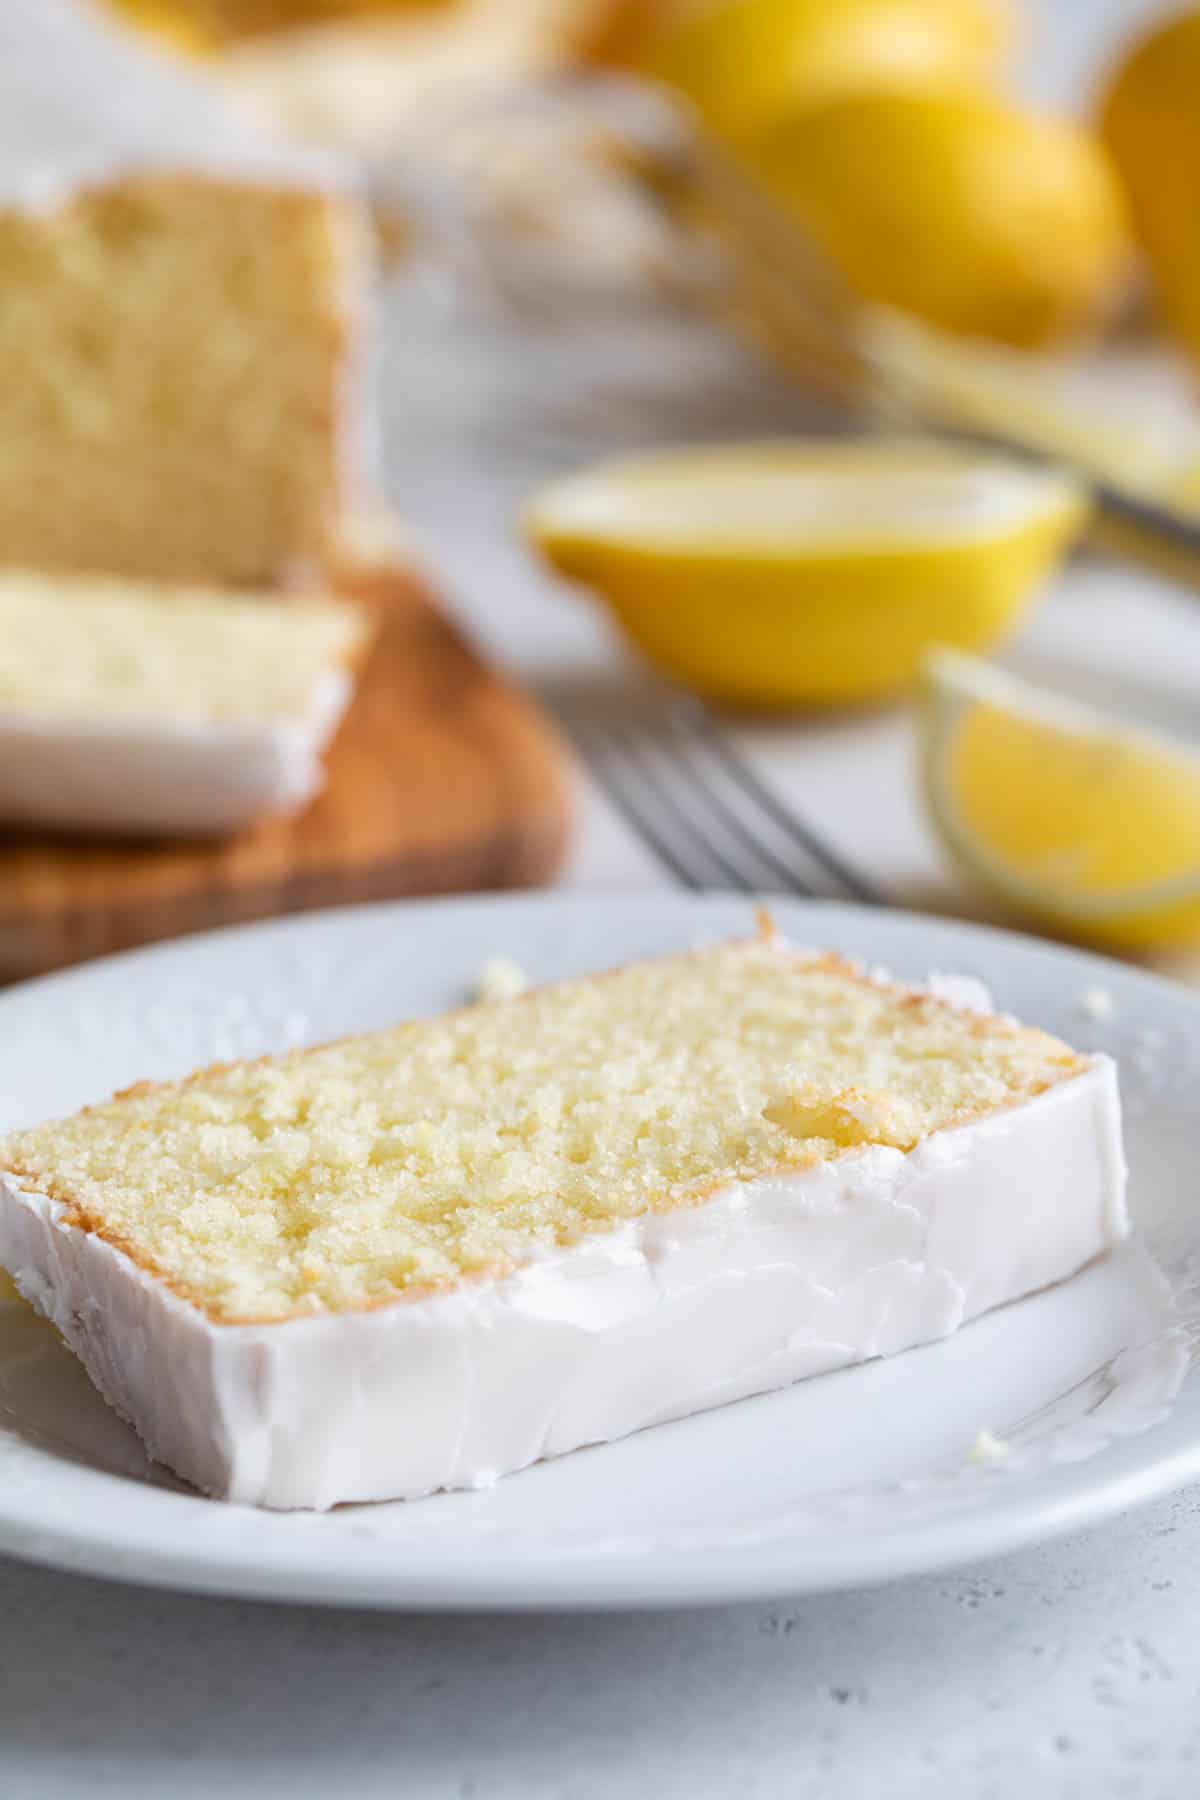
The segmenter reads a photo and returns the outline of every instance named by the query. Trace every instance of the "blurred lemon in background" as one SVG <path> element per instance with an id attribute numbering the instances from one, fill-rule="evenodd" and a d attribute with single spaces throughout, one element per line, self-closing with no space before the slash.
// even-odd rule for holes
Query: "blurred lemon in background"
<path id="1" fill-rule="evenodd" d="M 675 0 L 658 11 L 658 24 L 642 42 L 636 38 L 626 53 L 637 67 L 689 96 L 713 129 L 736 139 L 778 114 L 854 89 L 879 85 L 974 85 L 992 80 L 1002 64 L 1014 38 L 1014 13 L 1000 0 L 722 0 L 717 4 L 684 6 Z"/>
<path id="2" fill-rule="evenodd" d="M 977 878 L 1019 908 L 1069 934 L 1119 949 L 1183 942 L 1200 935 L 1200 755 L 1183 745 L 1111 722 L 1074 703 L 1040 692 L 974 659 L 943 651 L 930 659 L 924 706 L 923 777 L 931 819 L 950 852 Z"/>
<path id="3" fill-rule="evenodd" d="M 109 0 L 110 5 L 128 22 L 174 48 L 190 54 L 202 53 L 212 49 L 217 40 L 209 22 L 185 0 Z"/>
<path id="4" fill-rule="evenodd" d="M 612 5 L 597 10 L 581 40 L 581 50 L 586 60 L 608 66 L 631 69 L 644 57 L 650 43 L 665 32 L 677 29 L 691 19 L 712 8 L 720 0 L 612 0 Z"/>
<path id="5" fill-rule="evenodd" d="M 315 23 L 351 18 L 373 13 L 446 10 L 455 0 L 108 0 L 111 5 L 137 25 L 188 51 L 213 49 L 230 40 Z"/>
<path id="6" fill-rule="evenodd" d="M 1147 252 L 1168 322 L 1194 356 L 1200 359 L 1200 10 L 1191 10 L 1166 22 L 1139 43 L 1118 71 L 1101 108 L 1102 131 L 1128 189 L 1136 231 Z"/>
<path id="7" fill-rule="evenodd" d="M 784 207 L 863 298 L 889 304 L 952 332 L 988 337 L 1021 347 L 1041 346 L 1096 322 L 1113 306 L 1127 268 L 1129 241 L 1118 182 L 1099 143 L 1082 127 L 981 94 L 877 90 L 847 96 L 779 121 L 758 136 L 751 153 L 754 165 Z"/>
<path id="8" fill-rule="evenodd" d="M 757 444 L 673 451 L 619 460 L 553 484 L 532 502 L 525 515 L 526 531 L 556 569 L 600 592 L 639 649 L 675 680 L 712 696 L 766 708 L 872 700 L 911 683 L 932 643 L 986 648 L 1016 623 L 1044 577 L 1084 524 L 1087 508 L 1076 484 L 1057 472 L 917 440 Z"/>

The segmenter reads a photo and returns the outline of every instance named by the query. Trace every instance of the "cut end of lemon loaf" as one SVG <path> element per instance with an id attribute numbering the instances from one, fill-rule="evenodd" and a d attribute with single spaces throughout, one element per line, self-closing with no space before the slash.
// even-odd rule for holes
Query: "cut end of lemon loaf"
<path id="1" fill-rule="evenodd" d="M 999 1016 L 967 1012 L 928 992 L 868 977 L 836 956 L 798 953 L 769 936 L 556 985 L 313 1050 L 208 1070 L 180 1083 L 140 1086 L 66 1121 L 13 1135 L 0 1146 L 0 1166 L 22 1186 L 63 1204 L 65 1222 L 114 1244 L 217 1322 L 251 1322 L 379 1307 L 500 1275 L 645 1215 L 691 1208 L 740 1184 L 878 1150 L 904 1155 L 932 1135 L 1017 1106 L 1090 1067 L 1062 1041 Z"/>
<path id="2" fill-rule="evenodd" d="M 0 575 L 0 822 L 84 834 L 184 837 L 229 835 L 270 814 L 292 814 L 309 804 L 325 782 L 323 755 L 354 693 L 354 671 L 369 649 L 371 609 L 319 595 L 297 599 L 186 585 L 12 571 Z"/>
<path id="3" fill-rule="evenodd" d="M 0 442 L 0 537 L 7 561 L 32 566 L 260 586 L 279 585 L 316 566 L 338 514 L 350 500 L 355 366 L 370 263 L 365 215 L 351 195 L 300 185 L 165 169 L 134 171 L 50 190 L 39 203 L 0 205 L 0 389 L 6 397 L 7 427 Z"/>
<path id="4" fill-rule="evenodd" d="M 323 683 L 349 672 L 366 652 L 371 630 L 370 614 L 358 605 L 320 596 L 289 598 L 179 584 L 154 584 L 100 577 L 60 577 L 29 571 L 0 573 L 0 716 L 79 722 L 92 720 L 226 723 L 309 719 L 320 708 Z"/>

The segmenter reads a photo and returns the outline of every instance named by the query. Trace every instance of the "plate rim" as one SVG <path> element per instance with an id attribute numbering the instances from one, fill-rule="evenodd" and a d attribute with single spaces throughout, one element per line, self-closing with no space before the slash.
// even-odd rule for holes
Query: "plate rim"
<path id="1" fill-rule="evenodd" d="M 0 990 L 0 1012 L 17 997 L 132 962 L 167 957 L 185 947 L 308 929 L 328 920 L 351 920 L 386 913 L 433 913 L 437 911 L 487 911 L 493 907 L 559 907 L 563 905 L 648 905 L 652 901 L 699 906 L 744 905 L 748 923 L 757 910 L 783 906 L 851 914 L 857 918 L 885 918 L 983 941 L 999 940 L 1051 959 L 1065 958 L 1113 973 L 1121 982 L 1149 988 L 1200 1010 L 1200 992 L 1179 979 L 1087 946 L 1023 931 L 1021 925 L 1000 925 L 921 909 L 820 895 L 785 895 L 767 887 L 753 893 L 732 887 L 661 887 L 483 887 L 461 895 L 402 895 L 392 900 L 358 900 L 208 927 L 84 958 L 67 966 L 6 983 Z"/>
<path id="2" fill-rule="evenodd" d="M 562 905 L 618 906 L 678 902 L 697 907 L 743 904 L 750 922 L 758 909 L 789 908 L 829 910 L 863 919 L 880 918 L 941 930 L 985 942 L 997 939 L 1054 960 L 1060 956 L 1114 975 L 1123 983 L 1140 986 L 1200 1011 L 1200 990 L 1160 971 L 1128 962 L 1098 949 L 1036 934 L 1031 930 L 907 907 L 822 896 L 790 895 L 767 889 L 751 892 L 719 888 L 694 890 L 624 887 L 603 889 L 536 888 L 532 889 L 490 888 L 459 894 L 421 896 L 343 903 L 192 931 L 84 959 L 67 966 L 5 984 L 0 990 L 0 1014 L 13 999 L 134 961 L 168 958 L 181 948 L 311 928 L 325 922 L 394 913 L 522 907 L 555 908 Z"/>
<path id="3" fill-rule="evenodd" d="M 1071 1482 L 1063 1496 L 998 1521 L 990 1511 L 954 1525 L 949 1543 L 936 1522 L 902 1535 L 851 1539 L 851 1551 L 831 1555 L 827 1540 L 791 1553 L 776 1544 L 768 1561 L 743 1563 L 736 1551 L 646 1555 L 638 1567 L 591 1565 L 559 1578 L 554 1570 L 533 1575 L 519 1564 L 498 1574 L 481 1559 L 429 1579 L 406 1567 L 393 1586 L 381 1578 L 378 1564 L 348 1574 L 344 1562 L 325 1568 L 304 1557 L 249 1558 L 224 1564 L 185 1547 L 135 1556 L 127 1544 L 14 1521 L 0 1503 L 0 1553 L 52 1570 L 163 1591 L 284 1604 L 387 1612 L 510 1613 L 679 1610 L 881 1588 L 1011 1555 L 1103 1527 L 1110 1520 L 1200 1480 L 1199 1438 L 1151 1466 L 1111 1475 L 1103 1484 Z M 126 1478 L 105 1471 L 88 1471 L 116 1489 Z M 220 1504 L 187 1493 L 196 1505 Z"/>
<path id="4" fill-rule="evenodd" d="M 1190 1428 L 1172 1442 L 1168 1423 L 1168 1441 L 1148 1460 L 1138 1438 L 1106 1447 L 1098 1480 L 1095 1458 L 1045 1476 L 1022 1507 L 983 1508 L 964 1519 L 918 1522 L 899 1529 L 771 1542 L 768 1550 L 675 1550 L 618 1559 L 595 1550 L 528 1568 L 519 1560 L 497 1569 L 473 1546 L 459 1566 L 442 1557 L 432 1578 L 415 1569 L 412 1553 L 391 1572 L 367 1555 L 348 1568 L 344 1541 L 328 1565 L 313 1556 L 308 1532 L 292 1532 L 266 1555 L 261 1544 L 234 1554 L 195 1540 L 184 1524 L 173 1545 L 138 1545 L 109 1528 L 114 1508 L 105 1508 L 102 1528 L 36 1518 L 0 1485 L 0 1552 L 49 1568 L 160 1589 L 288 1603 L 390 1610 L 495 1611 L 626 1610 L 733 1603 L 879 1586 L 1017 1551 L 1099 1526 L 1126 1510 L 1177 1491 L 1200 1476 L 1200 1433 Z M 997 945 L 1017 956 L 1068 962 L 1079 977 L 1110 981 L 1200 1020 L 1200 995 L 1164 974 L 1016 930 L 905 909 L 828 899 L 725 891 L 514 890 L 347 905 L 218 928 L 129 949 L 17 983 L 0 994 L 0 1022 L 14 1001 L 23 1004 L 112 967 L 171 959 L 182 949 L 218 948 L 230 940 L 351 926 L 355 918 L 468 911 L 481 913 L 649 906 L 656 903 L 696 914 L 744 905 L 748 921 L 756 904 L 794 914 L 831 912 L 852 922 L 883 919 L 895 926 L 946 933 L 951 957 L 970 944 Z M 130 1478 L 86 1464 L 76 1477 L 118 1491 Z M 216 1504 L 190 1492 L 164 1496 L 206 1508 Z M 265 1517 L 255 1509 L 226 1508 L 226 1516 Z"/>

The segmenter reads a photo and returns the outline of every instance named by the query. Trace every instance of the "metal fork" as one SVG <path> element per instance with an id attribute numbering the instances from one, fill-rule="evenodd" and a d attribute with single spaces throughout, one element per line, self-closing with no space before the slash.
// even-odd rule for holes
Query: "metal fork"
<path id="1" fill-rule="evenodd" d="M 591 774 L 630 826 L 682 886 L 695 890 L 723 887 L 751 893 L 775 890 L 807 897 L 846 897 L 875 906 L 888 903 L 881 889 L 853 866 L 806 822 L 791 812 L 726 740 L 701 702 L 670 694 L 633 713 L 574 707 L 561 720 Z"/>

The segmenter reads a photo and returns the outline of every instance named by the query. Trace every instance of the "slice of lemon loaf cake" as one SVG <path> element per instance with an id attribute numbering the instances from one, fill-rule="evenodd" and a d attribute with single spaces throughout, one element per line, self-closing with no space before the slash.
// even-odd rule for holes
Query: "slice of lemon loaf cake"
<path id="1" fill-rule="evenodd" d="M 0 541 L 6 561 L 26 565 L 272 586 L 316 568 L 329 531 L 368 473 L 354 464 L 364 397 L 357 375 L 370 270 L 366 216 L 339 164 L 261 139 L 201 77 L 119 33 L 91 5 L 39 0 L 37 5 L 0 7 L 0 377 L 6 428 L 0 434 Z"/>
<path id="2" fill-rule="evenodd" d="M 0 1143 L 0 1263 L 62 1332 L 110 1403 L 137 1427 L 151 1454 L 213 1495 L 275 1507 L 314 1507 L 480 1484 L 542 1458 L 948 1334 L 980 1312 L 1069 1275 L 1126 1232 L 1115 1068 L 1006 1018 L 970 1013 L 931 993 L 868 977 L 835 956 L 794 952 L 769 936 L 558 985 L 282 1058 L 210 1069 L 180 1083 L 140 1086 L 66 1121 L 19 1133 Z"/>
<path id="3" fill-rule="evenodd" d="M 354 667 L 369 643 L 370 621 L 365 608 L 330 598 L 279 598 L 224 590 L 12 571 L 0 573 L 0 822 L 91 832 L 210 834 L 235 830 L 264 812 L 298 810 L 323 784 L 322 755 L 354 691 Z"/>

